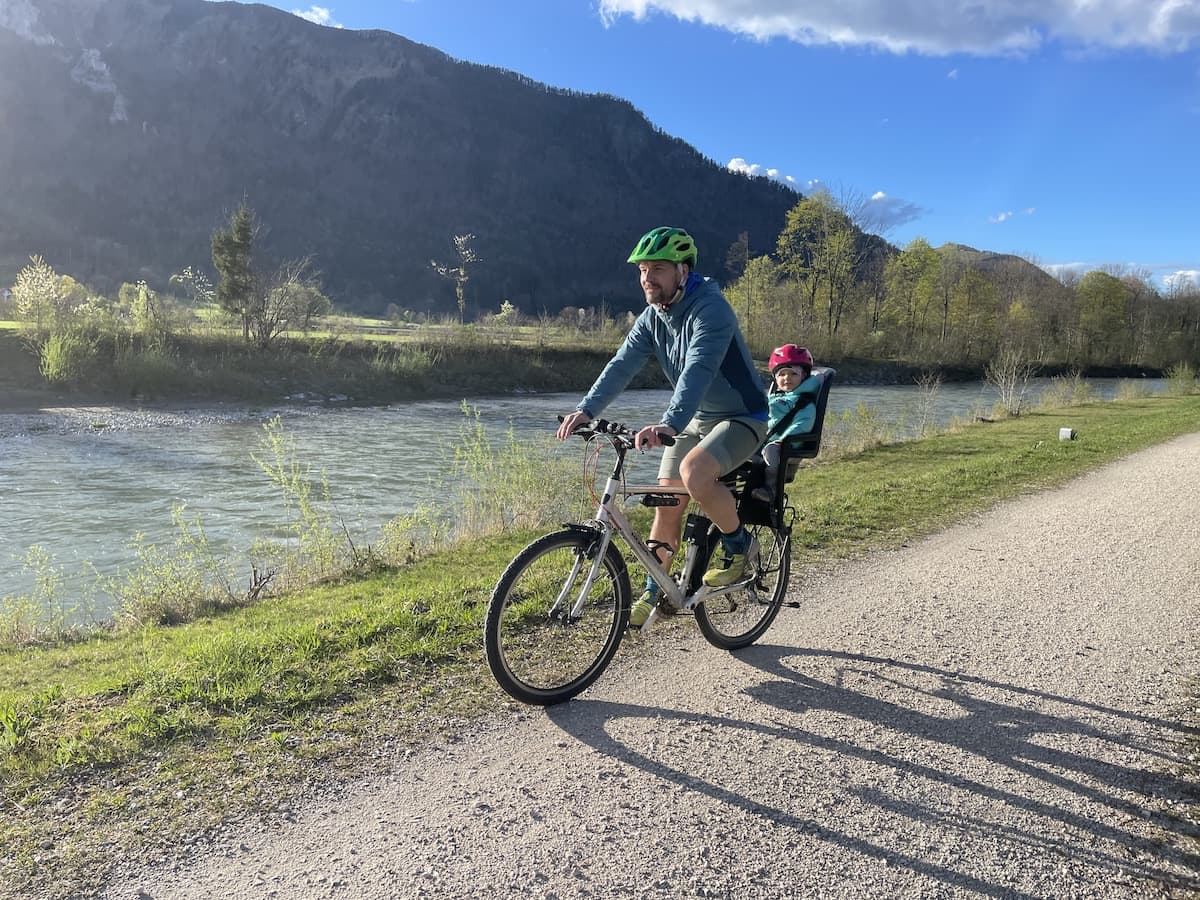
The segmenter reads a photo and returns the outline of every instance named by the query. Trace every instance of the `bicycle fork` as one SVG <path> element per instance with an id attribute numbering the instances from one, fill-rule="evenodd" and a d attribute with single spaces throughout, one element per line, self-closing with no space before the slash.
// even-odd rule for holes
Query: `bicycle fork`
<path id="1" fill-rule="evenodd" d="M 597 577 L 611 541 L 612 532 L 610 528 L 604 527 L 597 529 L 585 526 L 568 526 L 587 532 L 596 538 L 590 550 L 591 564 L 588 569 L 588 573 L 571 608 L 566 612 L 565 623 L 570 624 L 577 621 L 582 617 L 585 604 Z M 551 609 L 551 618 L 557 613 L 561 616 L 566 602 L 589 555 L 578 555 L 575 560 L 572 569 Z"/>

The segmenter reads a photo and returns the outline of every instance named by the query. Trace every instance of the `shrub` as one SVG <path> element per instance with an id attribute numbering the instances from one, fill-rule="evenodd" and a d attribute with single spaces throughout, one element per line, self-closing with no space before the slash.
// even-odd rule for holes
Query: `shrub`
<path id="1" fill-rule="evenodd" d="M 279 418 L 275 417 L 264 425 L 264 437 L 260 451 L 251 454 L 256 463 L 283 494 L 288 522 L 286 526 L 293 538 L 289 546 L 271 560 L 283 570 L 285 587 L 298 587 L 338 574 L 346 560 L 344 543 L 334 534 L 333 519 L 329 512 L 330 494 L 327 476 L 322 472 L 316 493 L 309 468 L 301 464 L 296 457 L 294 437 L 287 434 Z"/>
<path id="2" fill-rule="evenodd" d="M 143 535 L 136 535 L 133 544 L 138 561 L 132 569 L 109 581 L 108 585 L 118 616 L 127 623 L 170 625 L 190 621 L 203 613 L 236 603 L 227 564 L 216 557 L 198 517 L 191 520 L 185 518 L 183 504 L 175 504 L 172 513 L 175 529 L 174 546 L 165 550 L 146 541 Z"/>
<path id="3" fill-rule="evenodd" d="M 533 527 L 559 521 L 580 502 L 583 492 L 573 464 L 551 452 L 558 443 L 551 436 L 536 442 L 519 442 L 511 425 L 502 441 L 493 441 L 479 418 L 479 412 L 464 403 L 462 409 L 466 422 L 461 426 L 459 439 L 446 468 L 452 483 L 451 495 L 454 513 L 454 539 L 515 529 Z"/>
<path id="4" fill-rule="evenodd" d="M 1190 363 L 1181 362 L 1167 370 L 1166 375 L 1167 382 L 1166 389 L 1167 394 L 1174 397 L 1190 395 L 1196 392 L 1196 380 L 1197 374 L 1195 369 Z"/>
<path id="5" fill-rule="evenodd" d="M 823 432 L 821 456 L 826 458 L 852 455 L 895 441 L 896 430 L 902 426 L 902 422 L 891 424 L 884 420 L 876 408 L 861 402 L 852 410 L 846 410 L 840 415 L 826 421 Z"/>
<path id="6" fill-rule="evenodd" d="M 63 572 L 54 562 L 49 553 L 41 545 L 34 545 L 27 551 L 22 567 L 23 571 L 34 578 L 34 589 L 31 595 L 7 596 L 0 598 L 0 646 L 21 645 L 68 637 L 85 629 L 93 619 L 94 611 L 91 588 L 81 589 L 78 601 L 72 606 L 67 603 Z"/>
<path id="7" fill-rule="evenodd" d="M 1042 392 L 1040 399 L 1040 406 L 1045 409 L 1051 409 L 1082 405 L 1093 400 L 1094 396 L 1092 387 L 1077 370 L 1067 375 L 1053 377 L 1051 384 Z"/>
<path id="8" fill-rule="evenodd" d="M 1021 352 L 1012 348 L 1006 348 L 999 353 L 994 360 L 985 367 L 985 381 L 998 391 L 999 397 L 997 406 L 999 411 L 1013 417 L 1019 416 L 1023 411 L 1029 382 L 1034 370 L 1033 365 L 1026 360 Z"/>
<path id="9" fill-rule="evenodd" d="M 44 378 L 51 383 L 67 383 L 79 381 L 87 372 L 96 355 L 96 344 L 81 331 L 68 331 L 52 333 L 40 348 L 40 371 Z"/>
<path id="10" fill-rule="evenodd" d="M 117 350 L 114 362 L 113 377 L 116 387 L 129 394 L 148 394 L 165 391 L 184 386 L 187 380 L 180 363 L 167 345 L 156 342 L 142 346 L 122 346 Z"/>
<path id="11" fill-rule="evenodd" d="M 918 390 L 918 400 L 916 414 L 917 420 L 914 427 L 914 434 L 918 439 L 935 433 L 937 429 L 936 414 L 937 401 L 942 385 L 942 378 L 939 372 L 925 372 L 915 380 Z"/>
<path id="12" fill-rule="evenodd" d="M 1143 381 L 1137 381 L 1124 379 L 1118 382 L 1115 395 L 1115 399 L 1120 400 L 1126 400 L 1143 399 L 1152 396 L 1154 393 L 1150 386 Z"/>

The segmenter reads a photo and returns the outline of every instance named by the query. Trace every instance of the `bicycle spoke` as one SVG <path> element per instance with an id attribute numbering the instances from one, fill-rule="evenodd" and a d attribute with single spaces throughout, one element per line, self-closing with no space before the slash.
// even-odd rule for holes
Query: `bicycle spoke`
<path id="1" fill-rule="evenodd" d="M 572 530 L 549 535 L 526 548 L 509 567 L 497 587 L 489 608 L 486 639 L 489 664 L 504 689 L 524 702 L 543 704 L 563 701 L 583 690 L 598 676 L 614 654 L 627 621 L 629 601 L 628 577 L 618 554 L 610 547 L 589 586 L 586 577 L 592 569 L 595 537 Z"/>
<path id="2" fill-rule="evenodd" d="M 786 593 L 790 569 L 790 536 L 785 532 L 765 526 L 748 526 L 759 541 L 759 559 L 755 579 L 744 587 L 712 597 L 696 608 L 697 623 L 708 642 L 725 649 L 737 649 L 751 644 L 765 632 L 777 614 Z"/>

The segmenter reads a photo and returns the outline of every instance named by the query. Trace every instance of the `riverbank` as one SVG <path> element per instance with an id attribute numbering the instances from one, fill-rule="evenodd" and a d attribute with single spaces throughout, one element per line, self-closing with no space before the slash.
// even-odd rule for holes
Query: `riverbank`
<path id="1" fill-rule="evenodd" d="M 480 539 L 409 566 L 277 598 L 174 628 L 151 627 L 96 635 L 85 642 L 0 652 L 0 781 L 3 785 L 0 873 L 10 894 L 75 895 L 92 891 L 114 857 L 169 858 L 222 822 L 271 810 L 285 818 L 304 795 L 318 794 L 377 761 L 431 740 L 454 742 L 465 722 L 507 707 L 480 660 L 481 617 L 492 586 L 508 560 L 534 531 L 530 529 Z M 798 569 L 792 588 L 802 598 L 807 571 L 874 548 L 893 547 L 1017 494 L 1055 484 L 1140 449 L 1200 429 L 1200 396 L 1145 398 L 1044 412 L 879 449 L 804 471 L 793 492 L 801 511 L 794 534 Z M 1076 429 L 1077 441 L 1057 440 L 1063 426 Z M 654 641 L 667 640 L 677 622 L 668 624 Z"/>
<path id="2" fill-rule="evenodd" d="M 411 400 L 529 391 L 534 392 L 584 390 L 607 362 L 611 348 L 511 346 L 463 333 L 452 339 L 395 343 L 334 338 L 282 339 L 266 351 L 225 336 L 176 336 L 159 345 L 99 343 L 97 351 L 77 377 L 68 382 L 50 385 L 41 375 L 36 356 L 21 335 L 0 331 L 0 410 L 18 412 L 48 408 L 112 405 L 134 408 L 224 405 L 378 405 Z M 666 383 L 656 366 L 647 366 L 631 386 L 637 388 L 663 387 Z"/>
<path id="3" fill-rule="evenodd" d="M 84 369 L 69 383 L 49 384 L 41 375 L 36 355 L 25 339 L 13 331 L 0 331 L 0 411 L 23 412 L 50 408 L 104 406 L 153 409 L 173 406 L 248 405 L 382 405 L 401 401 L 522 392 L 585 391 L 608 361 L 620 337 L 614 336 L 592 346 L 565 343 L 540 345 L 508 343 L 464 329 L 424 339 L 410 336 L 404 342 L 337 338 L 283 339 L 264 351 L 227 336 L 181 335 L 151 347 L 129 338 L 121 346 L 100 340 Z M 892 360 L 842 359 L 821 361 L 837 368 L 841 385 L 911 385 L 928 370 L 920 366 Z M 985 373 L 978 367 L 939 367 L 935 370 L 945 382 L 980 381 Z M 664 388 L 668 383 L 652 362 L 634 379 L 633 388 Z M 1135 370 L 1095 374 L 1131 378 L 1161 374 Z"/>

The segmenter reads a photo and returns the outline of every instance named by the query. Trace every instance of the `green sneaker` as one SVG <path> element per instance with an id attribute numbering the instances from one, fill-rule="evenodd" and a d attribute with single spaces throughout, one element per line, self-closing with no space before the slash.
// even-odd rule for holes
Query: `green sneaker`
<path id="1" fill-rule="evenodd" d="M 649 591 L 645 591 L 638 600 L 632 603 L 629 622 L 629 627 L 640 629 L 645 623 L 656 606 L 656 600 L 654 595 Z"/>
<path id="2" fill-rule="evenodd" d="M 726 555 L 723 548 L 719 548 L 715 557 L 713 566 L 705 573 L 702 580 L 704 585 L 710 587 L 724 587 L 736 583 L 744 577 L 749 562 L 757 559 L 759 549 L 757 540 L 752 534 L 745 552 Z"/>

